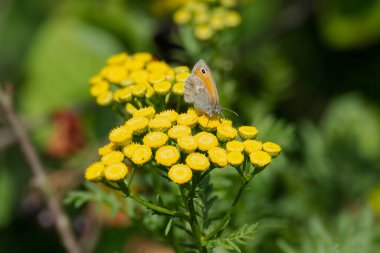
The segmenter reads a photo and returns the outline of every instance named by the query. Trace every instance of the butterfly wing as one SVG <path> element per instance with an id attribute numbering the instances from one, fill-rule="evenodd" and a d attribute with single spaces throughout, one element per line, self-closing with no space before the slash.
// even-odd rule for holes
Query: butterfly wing
<path id="1" fill-rule="evenodd" d="M 220 110 L 218 93 L 217 91 L 215 82 L 212 76 L 211 70 L 203 60 L 199 60 L 196 64 L 193 69 L 190 76 L 186 80 L 184 90 L 184 98 L 186 102 L 190 103 L 194 103 L 194 107 L 211 114 L 215 113 L 219 113 Z"/>

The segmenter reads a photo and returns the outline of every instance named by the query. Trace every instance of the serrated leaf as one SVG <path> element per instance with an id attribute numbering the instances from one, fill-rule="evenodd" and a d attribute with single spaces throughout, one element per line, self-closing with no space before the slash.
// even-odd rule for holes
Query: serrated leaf
<path id="1" fill-rule="evenodd" d="M 207 241 L 206 247 L 211 248 L 211 249 L 216 247 L 219 246 L 229 250 L 232 250 L 236 252 L 241 252 L 241 251 L 238 245 L 241 245 L 246 244 L 246 241 L 251 238 L 256 232 L 257 228 L 257 224 L 248 225 L 246 224 L 234 231 L 226 235 L 219 237 L 219 238 Z"/>

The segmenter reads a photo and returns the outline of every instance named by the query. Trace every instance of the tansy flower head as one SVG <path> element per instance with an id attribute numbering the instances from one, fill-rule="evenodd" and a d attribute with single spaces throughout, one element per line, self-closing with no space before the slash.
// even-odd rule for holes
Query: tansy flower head
<path id="1" fill-rule="evenodd" d="M 241 18 L 239 14 L 235 11 L 229 11 L 225 16 L 224 22 L 227 27 L 234 27 L 240 24 L 241 20 Z"/>
<path id="2" fill-rule="evenodd" d="M 149 121 L 146 117 L 142 117 L 138 116 L 140 117 L 133 117 L 128 120 L 125 124 L 125 125 L 131 129 L 132 129 L 134 135 L 139 135 L 144 134 L 147 130 Z"/>
<path id="3" fill-rule="evenodd" d="M 227 157 L 228 163 L 235 167 L 238 166 L 243 163 L 244 159 L 244 157 L 242 153 L 240 152 L 232 151 L 227 154 Z"/>
<path id="4" fill-rule="evenodd" d="M 133 154 L 131 159 L 133 163 L 140 166 L 150 161 L 152 156 L 152 153 L 151 148 L 146 145 L 140 145 L 135 151 Z"/>
<path id="5" fill-rule="evenodd" d="M 104 175 L 107 180 L 112 181 L 117 181 L 121 180 L 125 178 L 128 172 L 128 167 L 123 163 L 116 163 L 108 166 L 104 169 Z"/>
<path id="6" fill-rule="evenodd" d="M 175 74 L 174 70 L 170 68 L 170 69 L 167 70 L 166 75 L 166 80 L 172 83 L 174 80 Z"/>
<path id="7" fill-rule="evenodd" d="M 225 118 L 222 118 L 221 121 L 221 125 L 233 126 L 232 125 L 232 121 Z"/>
<path id="8" fill-rule="evenodd" d="M 131 103 L 127 103 L 125 107 L 125 109 L 127 113 L 132 115 L 134 113 L 137 111 L 137 107 L 136 109 Z"/>
<path id="9" fill-rule="evenodd" d="M 135 85 L 132 89 L 132 94 L 137 97 L 145 97 L 147 89 L 147 85 L 143 83 L 142 83 Z"/>
<path id="10" fill-rule="evenodd" d="M 174 71 L 176 74 L 184 72 L 190 72 L 190 69 L 186 66 L 178 66 L 174 68 Z"/>
<path id="11" fill-rule="evenodd" d="M 263 151 L 267 152 L 268 153 L 273 157 L 276 157 L 281 151 L 281 147 L 279 145 L 272 142 L 265 142 L 263 145 Z"/>
<path id="12" fill-rule="evenodd" d="M 155 116 L 158 117 L 162 117 L 168 120 L 173 124 L 175 123 L 178 117 L 178 113 L 175 111 L 171 109 L 169 110 L 167 110 L 162 112 Z"/>
<path id="13" fill-rule="evenodd" d="M 195 137 L 198 142 L 198 146 L 199 150 L 203 151 L 207 151 L 212 148 L 218 146 L 218 141 L 215 135 L 212 134 L 207 132 L 201 132 L 195 135 Z"/>
<path id="14" fill-rule="evenodd" d="M 161 117 L 157 117 L 151 120 L 150 119 L 149 125 L 149 129 L 151 129 L 153 131 L 162 131 L 160 132 L 166 131 L 172 126 L 171 122 L 165 118 Z"/>
<path id="15" fill-rule="evenodd" d="M 255 139 L 258 134 L 258 131 L 256 127 L 250 126 L 242 126 L 238 128 L 239 133 L 240 137 L 244 140 L 249 139 Z"/>
<path id="16" fill-rule="evenodd" d="M 188 72 L 180 72 L 182 73 L 178 73 L 175 78 L 177 82 L 185 82 L 185 81 L 190 75 L 190 73 Z"/>
<path id="17" fill-rule="evenodd" d="M 136 53 L 133 55 L 133 59 L 137 61 L 146 62 L 148 62 L 153 59 L 151 58 L 153 57 L 150 53 L 142 52 L 138 52 L 140 53 Z"/>
<path id="18" fill-rule="evenodd" d="M 242 142 L 234 140 L 234 141 L 227 142 L 226 147 L 227 151 L 230 152 L 234 151 L 239 152 L 243 152 L 244 150 L 244 144 Z"/>
<path id="19" fill-rule="evenodd" d="M 147 68 L 149 71 L 159 73 L 159 72 L 164 73 L 166 72 L 169 67 L 165 62 L 161 61 L 153 61 L 147 64 Z"/>
<path id="20" fill-rule="evenodd" d="M 145 117 L 149 119 L 152 119 L 154 116 L 156 112 L 154 108 L 151 106 L 149 106 L 138 110 L 133 113 L 133 117 L 139 117 L 137 116 Z"/>
<path id="21" fill-rule="evenodd" d="M 163 96 L 169 93 L 171 89 L 171 83 L 167 81 L 160 81 L 162 82 L 155 83 L 153 86 L 155 92 L 159 95 Z"/>
<path id="22" fill-rule="evenodd" d="M 112 151 L 102 156 L 101 160 L 103 164 L 108 165 L 116 163 L 118 163 L 122 162 L 124 158 L 124 154 L 122 152 L 118 151 Z"/>
<path id="23" fill-rule="evenodd" d="M 184 93 L 184 87 L 185 83 L 183 82 L 178 82 L 174 84 L 172 88 L 172 90 L 175 95 L 182 96 Z"/>
<path id="24" fill-rule="evenodd" d="M 205 114 L 198 118 L 198 121 L 201 128 L 205 131 L 215 131 L 220 124 L 220 120 L 219 116 L 216 116 L 210 117 Z"/>
<path id="25" fill-rule="evenodd" d="M 196 109 L 192 107 L 190 107 L 189 109 L 188 107 L 187 113 L 190 114 L 194 114 L 198 117 L 199 117 L 205 114 L 200 110 Z"/>
<path id="26" fill-rule="evenodd" d="M 111 142 L 118 145 L 123 145 L 128 144 L 131 140 L 133 132 L 132 131 L 129 127 L 125 126 L 120 126 L 110 131 L 109 138 L 110 142 Z"/>
<path id="27" fill-rule="evenodd" d="M 173 182 L 178 184 L 182 184 L 186 183 L 191 180 L 192 176 L 192 172 L 190 168 L 186 165 L 182 164 L 178 164 L 174 165 L 169 169 L 168 176 Z"/>
<path id="28" fill-rule="evenodd" d="M 179 159 L 180 158 L 180 154 L 176 147 L 167 145 L 162 147 L 157 150 L 155 158 L 157 162 L 158 163 L 165 166 L 171 166 L 176 163 Z"/>
<path id="29" fill-rule="evenodd" d="M 86 180 L 91 181 L 97 182 L 102 180 L 103 176 L 104 166 L 104 164 L 100 162 L 97 162 L 93 163 L 89 166 L 87 168 L 85 172 L 85 176 Z"/>
<path id="30" fill-rule="evenodd" d="M 112 83 L 119 83 L 126 77 L 127 73 L 125 68 L 121 66 L 113 65 L 112 66 L 108 66 L 104 68 L 103 67 L 102 74 L 103 76 Z"/>
<path id="31" fill-rule="evenodd" d="M 211 162 L 217 166 L 221 168 L 227 166 L 227 153 L 225 149 L 219 147 L 215 147 L 208 150 L 208 155 Z"/>
<path id="32" fill-rule="evenodd" d="M 227 125 L 219 125 L 217 128 L 217 136 L 220 141 L 225 142 L 229 141 L 236 138 L 237 134 L 237 130 L 231 126 Z"/>
<path id="33" fill-rule="evenodd" d="M 132 98 L 132 90 L 128 87 L 126 88 L 120 89 L 115 91 L 114 94 L 114 100 L 117 102 L 121 102 L 130 101 Z"/>
<path id="34" fill-rule="evenodd" d="M 144 70 L 139 70 L 131 73 L 131 77 L 134 81 L 136 83 L 146 83 L 148 80 L 148 71 Z"/>
<path id="35" fill-rule="evenodd" d="M 210 165 L 210 163 L 207 157 L 203 154 L 195 152 L 190 154 L 186 157 L 186 165 L 190 167 L 191 169 L 199 171 L 203 171 L 208 169 Z"/>
<path id="36" fill-rule="evenodd" d="M 100 106 L 105 106 L 110 104 L 112 102 L 113 96 L 113 95 L 111 91 L 107 91 L 103 93 L 101 93 L 101 94 L 97 96 L 96 100 L 97 104 L 102 105 Z"/>
<path id="37" fill-rule="evenodd" d="M 212 29 L 210 25 L 206 24 L 200 24 L 202 25 L 197 25 L 194 32 L 196 37 L 201 40 L 207 40 L 211 38 L 214 34 L 214 30 Z M 201 17 L 203 16 L 199 16 L 197 17 Z"/>
<path id="38" fill-rule="evenodd" d="M 146 134 L 143 139 L 143 143 L 151 148 L 156 149 L 164 145 L 165 145 L 168 140 L 168 136 L 164 133 L 160 132 L 151 132 L 147 134 Z"/>
<path id="39" fill-rule="evenodd" d="M 169 137 L 176 140 L 177 138 L 191 135 L 191 130 L 188 126 L 182 125 L 176 125 L 169 129 L 168 133 Z"/>
<path id="40" fill-rule="evenodd" d="M 197 122 L 197 118 L 198 118 L 195 114 L 185 113 L 184 114 L 180 114 L 177 119 L 177 124 L 179 125 L 183 125 L 187 126 L 191 128 L 195 126 Z"/>
<path id="41" fill-rule="evenodd" d="M 93 85 L 98 83 L 102 81 L 103 81 L 103 79 L 101 75 L 98 75 L 91 77 L 89 81 L 90 84 Z"/>
<path id="42" fill-rule="evenodd" d="M 125 52 L 123 52 L 112 56 L 107 59 L 107 64 L 111 65 L 115 65 L 124 63 L 128 56 Z"/>
<path id="43" fill-rule="evenodd" d="M 109 90 L 109 86 L 108 82 L 104 81 L 99 81 L 99 82 L 93 85 L 90 89 L 90 94 L 93 96 L 98 96 L 102 94 L 107 93 Z"/>
<path id="44" fill-rule="evenodd" d="M 149 75 L 149 82 L 153 84 L 159 83 L 160 82 L 165 81 L 166 77 L 165 72 L 154 72 L 150 74 Z"/>
<path id="45" fill-rule="evenodd" d="M 103 146 L 98 149 L 98 154 L 101 156 L 106 155 L 104 154 L 110 153 L 110 152 L 115 150 L 116 149 L 116 145 L 112 143 L 108 143 L 110 144 L 107 144 Z"/>
<path id="46" fill-rule="evenodd" d="M 175 23 L 178 24 L 185 24 L 189 22 L 191 18 L 192 15 L 189 9 L 187 8 L 179 8 L 174 14 L 173 18 Z"/>
<path id="47" fill-rule="evenodd" d="M 255 151 L 259 151 L 262 150 L 262 143 L 260 141 L 252 140 L 247 140 L 243 142 L 244 144 L 244 148 L 246 153 L 249 154 Z"/>
<path id="48" fill-rule="evenodd" d="M 177 140 L 178 147 L 179 147 L 181 151 L 188 154 L 189 153 L 193 152 L 197 149 L 198 145 L 197 139 L 193 136 L 185 136 L 183 137 L 179 137 Z"/>
<path id="49" fill-rule="evenodd" d="M 133 154 L 134 154 L 137 149 L 138 148 L 142 145 L 137 143 L 136 143 L 132 143 L 128 145 L 123 148 L 123 152 L 126 157 L 130 159 L 132 159 Z"/>
<path id="50" fill-rule="evenodd" d="M 250 154 L 250 160 L 252 164 L 256 167 L 262 168 L 268 165 L 271 161 L 271 156 L 267 153 L 263 151 L 255 151 Z"/>
<path id="51" fill-rule="evenodd" d="M 145 94 L 146 98 L 150 98 L 154 96 L 155 92 L 152 86 L 148 85 L 147 86 L 146 96 Z"/>

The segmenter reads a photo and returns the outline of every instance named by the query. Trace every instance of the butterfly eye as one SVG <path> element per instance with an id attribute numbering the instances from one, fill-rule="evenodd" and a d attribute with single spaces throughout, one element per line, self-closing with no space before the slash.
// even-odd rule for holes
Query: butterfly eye
<path id="1" fill-rule="evenodd" d="M 205 69 L 202 68 L 201 71 L 204 75 L 205 73 Z"/>

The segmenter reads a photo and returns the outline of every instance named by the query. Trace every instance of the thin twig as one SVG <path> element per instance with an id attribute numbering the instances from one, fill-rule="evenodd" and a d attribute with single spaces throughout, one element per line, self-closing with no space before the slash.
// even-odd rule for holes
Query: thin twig
<path id="1" fill-rule="evenodd" d="M 46 200 L 48 206 L 55 220 L 55 225 L 66 251 L 70 253 L 78 253 L 82 252 L 71 229 L 71 226 L 69 220 L 63 211 L 53 191 L 50 186 L 42 164 L 23 127 L 18 117 L 13 109 L 11 95 L 0 88 L 0 107 L 4 113 L 5 118 L 7 119 L 16 138 L 20 145 L 26 159 L 29 164 L 34 176 L 34 181 L 36 186 L 43 194 Z"/>

